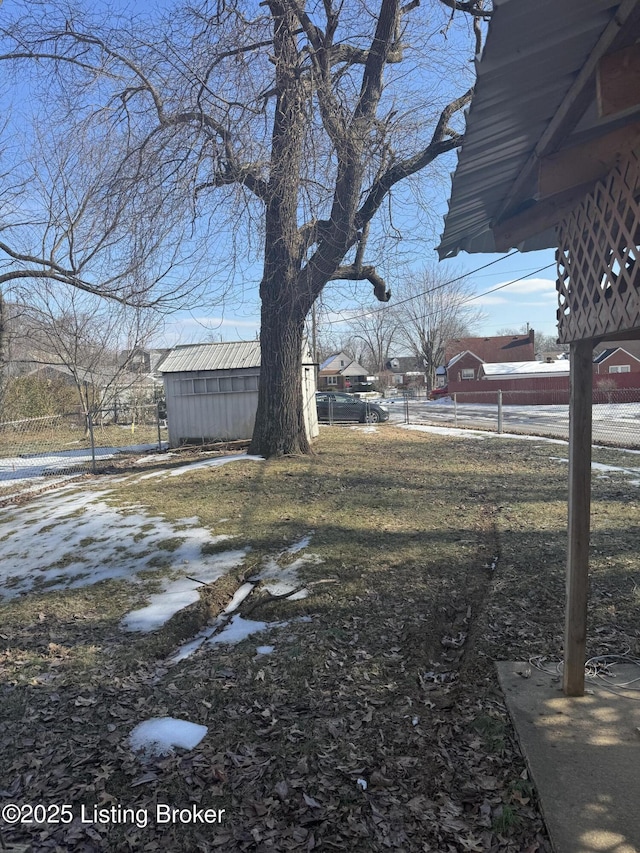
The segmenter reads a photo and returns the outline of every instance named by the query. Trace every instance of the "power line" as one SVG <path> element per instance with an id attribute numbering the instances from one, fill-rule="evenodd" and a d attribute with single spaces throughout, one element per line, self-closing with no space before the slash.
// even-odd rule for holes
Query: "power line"
<path id="1" fill-rule="evenodd" d="M 515 254 L 517 250 L 474 270 L 440 284 L 432 288 L 415 295 L 394 303 L 393 308 L 432 293 L 458 281 L 474 274 L 500 261 L 505 260 Z M 463 305 L 487 295 L 508 287 L 555 266 L 555 261 L 510 281 L 462 300 L 459 304 Z M 381 308 L 344 318 L 326 321 L 327 325 L 335 324 L 378 314 L 387 309 Z M 422 320 L 438 312 L 433 312 L 423 315 Z"/>
<path id="2" fill-rule="evenodd" d="M 530 272 L 525 275 L 490 289 L 479 294 L 475 294 L 459 301 L 458 307 L 492 293 L 510 286 L 555 266 L 555 262 L 546 265 L 536 270 Z M 428 312 L 418 318 L 414 318 L 414 322 L 418 320 L 422 321 L 438 313 L 438 308 L 434 311 Z"/>
<path id="3" fill-rule="evenodd" d="M 530 272 L 523 276 L 478 294 L 474 295 L 462 301 L 461 305 L 479 298 L 510 286 L 514 284 L 527 279 L 532 276 L 556 266 L 555 261 L 538 269 Z"/>
<path id="4" fill-rule="evenodd" d="M 473 270 L 446 281 L 421 293 L 393 303 L 393 308 L 436 291 L 477 273 L 513 256 L 518 253 L 518 250 L 514 250 L 508 254 L 503 256 Z M 377 314 L 385 310 L 384 308 L 376 309 L 346 318 L 326 321 L 327 325 L 343 322 L 348 322 L 349 319 L 354 319 Z"/>

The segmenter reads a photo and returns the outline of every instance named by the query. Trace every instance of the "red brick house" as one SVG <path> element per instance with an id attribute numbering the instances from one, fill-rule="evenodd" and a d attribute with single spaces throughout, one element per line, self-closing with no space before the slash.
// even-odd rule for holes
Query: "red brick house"
<path id="1" fill-rule="evenodd" d="M 477 380 L 481 374 L 481 365 L 492 363 L 535 361 L 534 342 L 534 331 L 532 330 L 526 335 L 515 335 L 484 337 L 468 337 L 449 340 L 445 353 L 447 381 L 448 385 Z"/>
<path id="2" fill-rule="evenodd" d="M 622 347 L 611 347 L 604 350 L 594 357 L 594 376 L 599 375 L 610 375 L 628 373 L 636 373 L 640 372 L 640 359 L 635 356 Z"/>
<path id="3" fill-rule="evenodd" d="M 501 363 L 511 361 L 535 361 L 534 340 L 534 330 L 530 330 L 527 335 L 514 335 L 483 337 L 467 337 L 452 339 L 448 342 L 445 353 L 445 361 L 447 365 L 456 356 L 465 352 L 473 353 L 481 363 Z"/>
<path id="4" fill-rule="evenodd" d="M 446 365 L 447 377 L 448 383 L 457 382 L 472 381 L 478 379 L 480 374 L 480 369 L 484 361 L 472 351 L 466 350 L 455 355 Z"/>

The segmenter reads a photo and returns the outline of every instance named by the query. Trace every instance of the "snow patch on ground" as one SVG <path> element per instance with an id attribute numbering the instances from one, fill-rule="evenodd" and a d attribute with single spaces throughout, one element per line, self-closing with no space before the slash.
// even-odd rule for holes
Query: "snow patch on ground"
<path id="1" fill-rule="evenodd" d="M 310 533 L 303 537 L 298 541 L 294 543 L 286 549 L 286 553 L 293 554 L 305 549 L 309 546 L 314 531 L 310 531 Z"/>
<path id="2" fill-rule="evenodd" d="M 595 472 L 603 479 L 608 479 L 607 474 L 612 472 L 621 473 L 629 477 L 640 478 L 640 469 L 618 466 L 602 463 L 592 461 L 591 468 Z M 553 461 L 557 461 L 566 464 L 570 461 L 563 457 L 548 457 Z M 629 484 L 635 486 L 640 486 L 640 479 L 630 479 Z"/>
<path id="3" fill-rule="evenodd" d="M 139 511 L 127 513 L 111 506 L 106 501 L 107 491 L 61 491 L 49 493 L 23 507 L 5 508 L 0 526 L 0 596 L 9 599 L 44 586 L 48 589 L 80 588 L 110 579 L 126 579 L 137 583 L 141 580 L 140 573 L 157 568 L 151 561 L 160 554 L 166 556 L 168 568 L 189 567 L 189 574 L 205 582 L 214 576 L 218 577 L 232 565 L 236 565 L 244 558 L 244 552 L 230 552 L 232 556 L 220 562 L 221 555 L 202 555 L 202 547 L 228 539 L 226 535 L 213 535 L 206 529 L 195 526 L 178 529 L 162 517 L 149 515 Z M 159 544 L 168 539 L 177 539 L 181 542 L 174 551 L 163 550 Z"/>
<path id="4" fill-rule="evenodd" d="M 150 596 L 148 606 L 131 612 L 122 620 L 121 625 L 127 631 L 148 633 L 161 627 L 176 613 L 197 601 L 199 597 L 199 590 L 202 585 L 216 581 L 230 569 L 240 564 L 246 555 L 246 549 L 226 552 L 211 557 L 211 564 L 200 568 L 197 578 L 185 577 L 167 582 L 162 592 Z"/>
<path id="5" fill-rule="evenodd" d="M 130 747 L 135 751 L 143 750 L 147 755 L 165 755 L 172 752 L 176 746 L 189 750 L 196 747 L 202 740 L 208 732 L 207 726 L 196 724 L 185 720 L 169 717 L 147 719 L 133 729 L 129 737 Z"/>
<path id="6" fill-rule="evenodd" d="M 128 614 L 121 624 L 126 630 L 147 632 L 158 628 L 174 614 L 198 599 L 198 592 L 202 584 L 212 583 L 232 568 L 242 564 L 247 550 L 231 550 L 216 554 L 204 554 L 202 548 L 230 539 L 226 534 L 215 535 L 199 526 L 197 517 L 180 519 L 174 524 L 159 516 L 149 514 L 143 506 L 133 504 L 125 508 L 116 508 L 108 503 L 109 490 L 79 490 L 73 484 L 65 484 L 59 489 L 42 495 L 25 505 L 4 507 L 0 523 L 0 601 L 12 599 L 30 592 L 81 588 L 107 580 L 126 580 L 133 584 L 142 584 L 152 572 L 161 589 L 150 596 L 147 606 Z M 166 570 L 167 576 L 158 580 L 158 568 Z M 165 547 L 167 539 L 178 545 L 172 550 Z"/>
<path id="7" fill-rule="evenodd" d="M 493 435 L 487 432 L 464 429 L 410 424 L 397 424 L 402 428 L 412 431 L 422 432 L 439 435 L 456 436 L 478 439 L 484 439 Z"/>
<path id="8" fill-rule="evenodd" d="M 223 613 L 228 614 L 234 612 L 252 591 L 256 584 L 247 582 L 239 587 L 236 591 L 228 605 L 224 609 Z"/>
<path id="9" fill-rule="evenodd" d="M 567 445 L 568 441 L 560 439 L 555 439 L 532 435 L 522 434 L 502 433 L 480 430 L 464 429 L 452 427 L 445 427 L 411 424 L 396 424 L 398 427 L 409 430 L 441 435 L 473 438 L 477 439 L 498 438 L 534 441 L 538 443 L 547 443 Z"/>
<path id="10" fill-rule="evenodd" d="M 218 467 L 225 464 L 236 461 L 265 461 L 263 457 L 254 455 L 242 454 L 236 454 L 232 455 L 214 458 L 173 469 L 168 472 L 169 476 L 179 476 L 186 473 L 203 468 L 214 467 Z"/>
<path id="11" fill-rule="evenodd" d="M 305 599 L 309 594 L 309 590 L 301 587 L 298 572 L 306 564 L 323 562 L 318 555 L 311 554 L 303 555 L 284 568 L 278 562 L 285 555 L 296 554 L 307 548 L 311 541 L 312 531 L 291 545 L 275 558 L 270 558 L 261 572 L 239 587 L 229 603 L 221 613 L 191 639 L 178 648 L 168 661 L 171 665 L 185 660 L 204 645 L 216 645 L 222 643 L 237 643 L 254 633 L 290 624 L 286 622 L 266 623 L 243 619 L 240 615 L 236 615 L 227 623 L 227 617 L 236 610 L 252 591 L 258 583 L 262 582 L 261 588 L 273 595 L 286 596 L 288 601 Z M 300 621 L 311 621 L 309 617 L 302 617 Z M 269 654 L 270 652 L 258 650 L 258 654 Z M 273 650 L 269 645 L 261 648 Z"/>
<path id="12" fill-rule="evenodd" d="M 209 638 L 207 642 L 208 645 L 229 644 L 235 644 L 240 642 L 253 634 L 261 632 L 278 627 L 286 626 L 288 622 L 266 622 L 244 619 L 237 613 L 223 630 Z"/>
<path id="13" fill-rule="evenodd" d="M 305 587 L 293 593 L 300 586 L 299 571 L 305 564 L 318 564 L 322 562 L 321 558 L 317 555 L 310 554 L 301 556 L 286 567 L 281 567 L 275 558 L 270 558 L 267 562 L 265 567 L 258 575 L 254 576 L 255 580 L 263 581 L 263 588 L 275 596 L 289 595 L 289 600 L 299 600 L 307 597 L 309 592 Z"/>
<path id="14" fill-rule="evenodd" d="M 92 463 L 93 457 L 91 448 L 79 449 L 13 457 L 3 457 L 0 461 L 0 480 L 23 480 L 42 479 L 49 483 L 50 475 L 56 473 L 61 474 L 68 473 L 69 469 L 77 468 L 79 474 Z M 159 448 L 157 442 L 153 444 L 136 444 L 123 447 L 95 447 L 95 461 L 103 462 L 112 459 L 122 453 L 134 452 L 138 453 Z M 167 442 L 162 442 L 163 446 L 167 447 Z"/>
<path id="15" fill-rule="evenodd" d="M 156 453 L 154 454 L 150 453 L 146 455 L 135 460 L 133 464 L 136 465 L 142 465 L 146 464 L 151 461 L 165 462 L 169 459 L 174 458 L 176 454 L 169 452 L 164 453 Z"/>

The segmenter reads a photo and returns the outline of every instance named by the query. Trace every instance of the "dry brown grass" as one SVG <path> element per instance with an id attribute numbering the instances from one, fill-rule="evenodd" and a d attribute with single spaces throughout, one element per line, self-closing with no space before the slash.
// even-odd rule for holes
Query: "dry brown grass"
<path id="1" fill-rule="evenodd" d="M 387 426 L 374 432 L 323 428 L 315 456 L 201 469 L 179 477 L 114 484 L 109 500 L 120 507 L 135 501 L 172 520 L 198 515 L 201 525 L 234 538 L 219 548 L 251 546 L 247 565 L 208 589 L 199 603 L 150 636 L 123 635 L 117 624 L 134 602 L 128 585 L 116 582 L 83 590 L 38 594 L 0 607 L 4 653 L 0 658 L 2 715 L 6 724 L 0 735 L 0 770 L 6 800 L 112 804 L 152 810 L 156 801 L 185 807 L 190 802 L 227 809 L 222 826 L 63 826 L 4 834 L 8 840 L 32 840 L 34 850 L 213 850 L 496 851 L 549 850 L 545 833 L 495 678 L 492 660 L 561 652 L 567 466 L 549 457 L 567 455 L 562 445 L 495 439 L 438 438 Z M 593 627 L 592 651 L 638 640 L 634 620 L 638 504 L 626 481 L 613 477 L 594 484 L 595 545 Z M 301 574 L 312 594 L 301 601 L 248 600 L 252 618 L 290 622 L 265 637 L 206 649 L 172 668 L 165 661 L 176 645 L 222 608 L 245 576 L 307 534 L 321 562 L 305 564 Z M 208 735 L 194 751 L 143 763 L 128 750 L 127 735 L 141 719 L 167 714 L 209 726 Z M 256 656 L 256 646 L 267 641 L 277 647 L 272 655 Z"/>

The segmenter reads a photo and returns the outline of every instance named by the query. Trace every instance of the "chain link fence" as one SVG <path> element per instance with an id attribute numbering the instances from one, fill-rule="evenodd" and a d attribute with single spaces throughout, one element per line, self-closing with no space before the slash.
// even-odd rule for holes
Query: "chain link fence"
<path id="1" fill-rule="evenodd" d="M 111 408 L 86 414 L 74 413 L 11 421 L 0 421 L 0 480 L 5 486 L 11 481 L 91 472 L 95 473 L 106 461 L 121 453 L 130 452 L 135 453 L 154 448 L 159 450 L 166 446 L 167 433 L 164 407 L 158 403 L 117 409 Z"/>
<path id="2" fill-rule="evenodd" d="M 499 389 L 495 391 L 460 393 L 436 400 L 419 399 L 405 395 L 386 401 L 392 413 L 391 421 L 413 424 L 489 430 L 501 433 L 534 435 L 569 440 L 569 410 L 567 390 L 541 389 L 536 391 L 536 403 L 531 403 L 532 391 L 510 391 L 504 393 Z M 594 389 L 594 401 L 592 409 L 594 443 L 630 448 L 640 448 L 640 389 L 629 388 L 605 389 Z"/>

